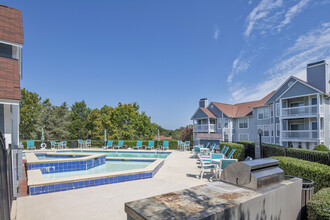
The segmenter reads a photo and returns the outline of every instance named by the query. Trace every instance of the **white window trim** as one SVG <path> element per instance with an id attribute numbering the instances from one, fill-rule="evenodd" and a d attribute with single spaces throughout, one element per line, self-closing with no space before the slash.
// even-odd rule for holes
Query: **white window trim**
<path id="1" fill-rule="evenodd" d="M 242 118 L 238 118 L 238 128 L 241 129 L 249 129 L 249 118 L 248 117 L 244 117 Z M 240 128 L 240 119 L 246 119 L 247 121 L 247 128 Z"/>
<path id="2" fill-rule="evenodd" d="M 217 129 L 221 129 L 222 127 L 222 120 L 221 119 L 223 118 L 217 118 Z M 220 120 L 220 123 L 219 122 Z M 220 128 L 219 126 L 220 125 Z"/>
<path id="3" fill-rule="evenodd" d="M 257 120 L 265 120 L 270 119 L 270 111 L 269 107 L 260 107 L 262 108 L 257 108 Z M 259 115 L 258 110 L 261 109 L 268 109 L 268 116 L 266 119 L 265 117 L 261 119 L 259 119 Z"/>
<path id="4" fill-rule="evenodd" d="M 263 135 L 261 136 L 266 137 L 272 137 L 270 131 L 270 125 L 266 125 L 268 124 L 264 125 L 258 125 L 258 131 L 260 127 L 261 128 L 263 132 L 262 131 Z M 270 135 L 266 136 L 264 134 L 264 127 L 267 126 L 268 126 L 268 134 Z"/>
<path id="5" fill-rule="evenodd" d="M 249 134 L 247 133 L 239 133 L 238 136 L 239 141 L 249 141 Z M 241 135 L 246 135 L 247 136 L 247 140 L 243 140 L 241 139 Z"/>

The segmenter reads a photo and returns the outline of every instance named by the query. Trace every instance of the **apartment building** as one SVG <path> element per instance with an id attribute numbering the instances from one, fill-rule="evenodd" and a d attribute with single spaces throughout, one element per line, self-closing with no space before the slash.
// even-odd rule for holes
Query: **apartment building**
<path id="1" fill-rule="evenodd" d="M 2 5 L 0 5 L 0 129 L 6 140 L 6 144 L 17 145 L 19 144 L 19 100 L 21 99 L 20 84 L 20 80 L 22 77 L 22 46 L 24 42 L 23 36 L 22 15 L 22 11 Z"/>
<path id="2" fill-rule="evenodd" d="M 193 132 L 194 140 L 194 144 L 204 144 L 208 142 L 216 142 L 258 141 L 258 129 L 262 129 L 262 142 L 287 146 L 291 146 L 295 148 L 312 149 L 319 144 L 325 144 L 328 148 L 330 144 L 330 86 L 328 69 L 328 65 L 324 59 L 323 61 L 308 64 L 306 69 L 307 75 L 307 82 L 293 76 L 289 77 L 280 87 L 268 94 L 260 100 L 235 104 L 228 104 L 216 102 L 212 102 L 209 104 L 206 98 L 200 100 L 198 108 L 192 117 L 194 129 Z"/>

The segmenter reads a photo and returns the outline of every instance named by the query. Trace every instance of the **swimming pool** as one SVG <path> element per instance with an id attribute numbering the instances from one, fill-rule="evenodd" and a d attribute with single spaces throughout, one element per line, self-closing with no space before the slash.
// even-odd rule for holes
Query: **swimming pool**
<path id="1" fill-rule="evenodd" d="M 154 161 L 136 161 L 116 160 L 106 160 L 106 163 L 101 165 L 87 170 L 83 170 L 67 172 L 51 173 L 47 174 L 43 174 L 44 179 L 53 179 L 67 177 L 80 176 L 96 174 L 111 172 L 122 171 L 137 169 L 144 168 L 146 167 Z"/>
<path id="2" fill-rule="evenodd" d="M 68 151 L 57 151 L 55 152 L 62 153 L 69 153 L 67 152 L 76 153 L 82 152 L 85 153 L 105 153 L 107 158 L 108 157 L 125 158 L 165 158 L 171 153 L 169 152 L 144 152 L 126 151 L 97 151 L 79 150 L 72 150 Z"/>

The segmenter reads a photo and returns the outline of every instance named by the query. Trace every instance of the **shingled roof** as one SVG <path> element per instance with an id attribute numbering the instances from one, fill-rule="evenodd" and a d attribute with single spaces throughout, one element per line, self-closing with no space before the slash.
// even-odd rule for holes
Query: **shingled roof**
<path id="1" fill-rule="evenodd" d="M 275 91 L 270 92 L 268 95 L 261 99 L 260 100 L 242 103 L 234 104 L 234 105 L 222 103 L 214 102 L 211 103 L 213 104 L 227 116 L 230 117 L 243 117 L 249 115 L 252 111 L 254 107 L 256 107 L 263 106 L 265 101 L 272 95 L 273 95 Z"/>
<path id="2" fill-rule="evenodd" d="M 208 114 L 206 115 L 210 118 L 216 118 L 216 116 L 206 108 L 202 107 L 200 107 L 201 110 L 206 114 Z"/>

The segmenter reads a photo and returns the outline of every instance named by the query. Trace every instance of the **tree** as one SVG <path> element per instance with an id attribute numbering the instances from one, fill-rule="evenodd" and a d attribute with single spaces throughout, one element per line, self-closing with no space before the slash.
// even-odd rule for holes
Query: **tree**
<path id="1" fill-rule="evenodd" d="M 101 114 L 99 109 L 93 109 L 90 113 L 87 118 L 87 128 L 89 131 L 89 135 L 91 139 L 102 139 L 104 127 L 102 125 L 102 121 Z"/>
<path id="2" fill-rule="evenodd" d="M 20 138 L 24 140 L 26 139 L 30 139 L 35 138 L 35 133 L 37 125 L 38 120 L 41 112 L 42 107 L 40 103 L 41 99 L 38 94 L 31 92 L 30 92 L 24 88 L 21 91 L 20 111 L 20 128 L 19 126 L 20 134 Z"/>
<path id="3" fill-rule="evenodd" d="M 187 127 L 182 130 L 182 140 L 184 141 L 188 141 L 192 142 L 193 140 L 193 129 L 192 125 L 188 125 Z"/>
<path id="4" fill-rule="evenodd" d="M 90 110 L 86 105 L 85 101 L 80 101 L 82 102 L 75 102 L 71 107 L 71 121 L 68 127 L 69 127 L 70 138 L 73 139 L 84 139 L 88 137 L 87 120 Z"/>

